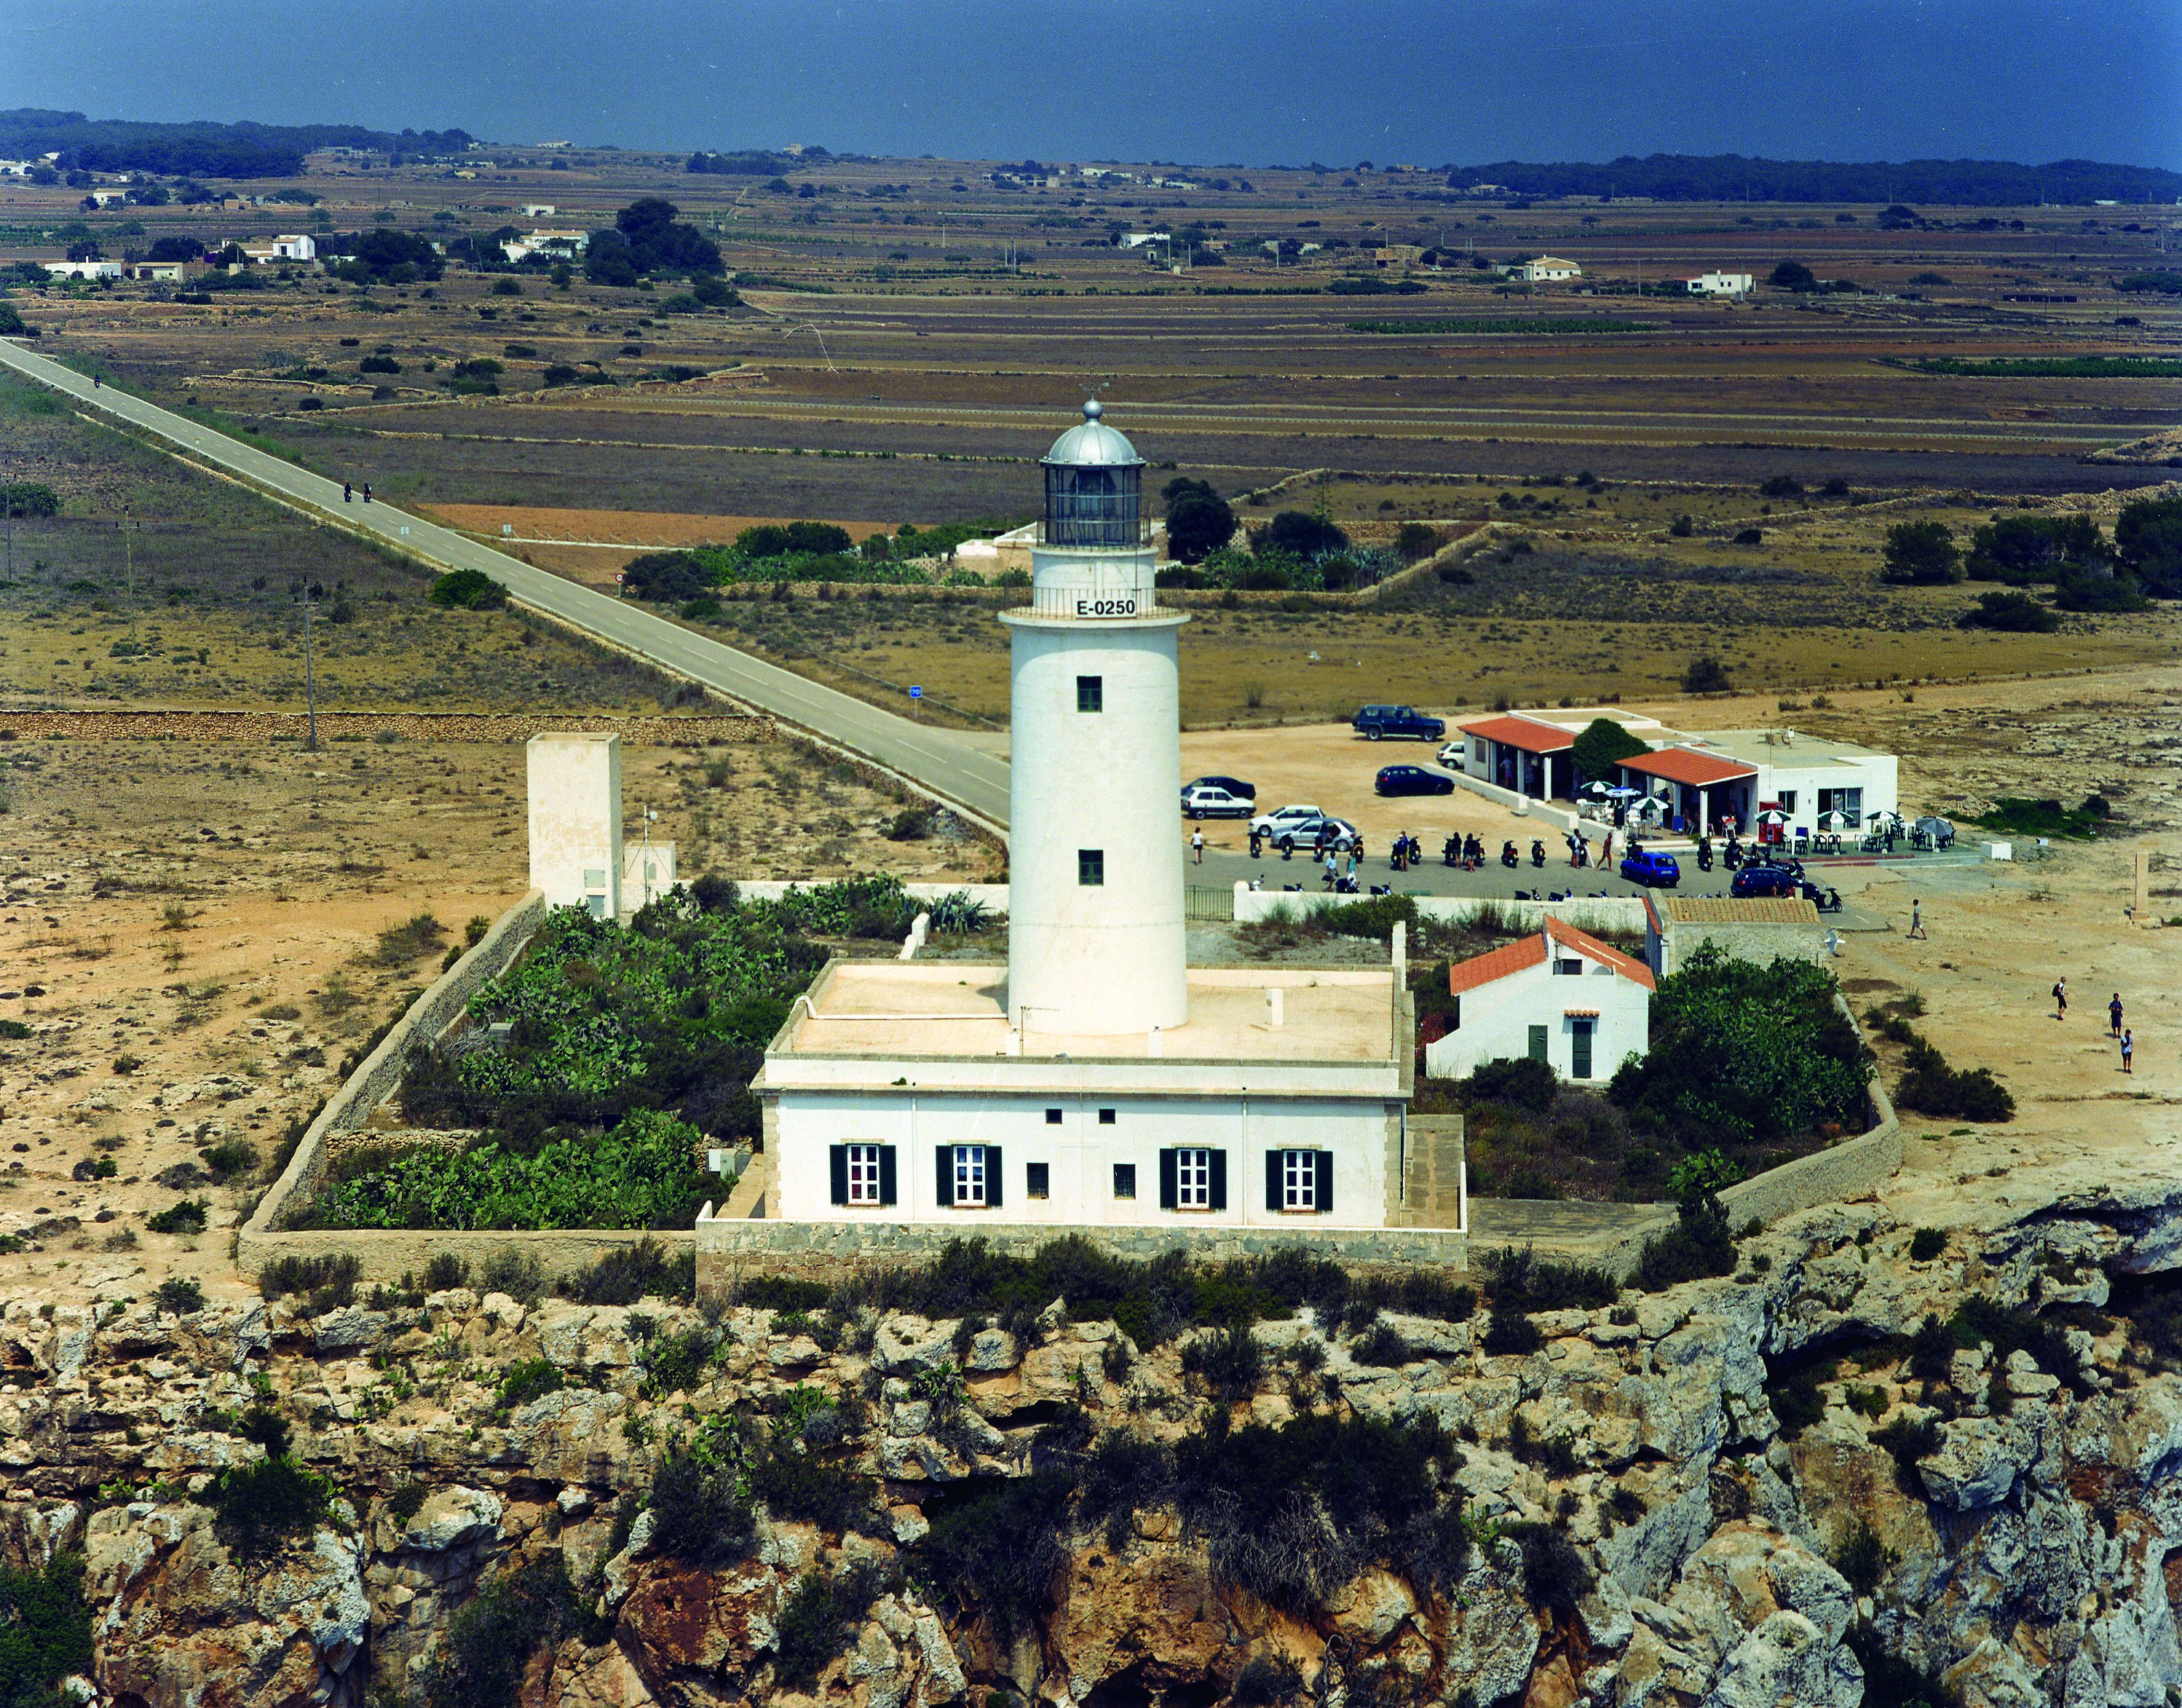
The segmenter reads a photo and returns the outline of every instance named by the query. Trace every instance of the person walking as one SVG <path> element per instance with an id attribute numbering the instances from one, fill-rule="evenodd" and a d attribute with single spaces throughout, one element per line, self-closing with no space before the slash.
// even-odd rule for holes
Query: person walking
<path id="1" fill-rule="evenodd" d="M 2123 1024 L 2124 1011 L 2124 1004 L 2117 991 L 2113 995 L 2109 1005 L 2110 1027 L 2110 1035 L 2118 1038 L 2123 1034 L 2124 1029 Z"/>
<path id="2" fill-rule="evenodd" d="M 2052 990 L 2052 994 L 2057 1007 L 2056 1018 L 2064 1020 L 2067 1011 L 2067 997 L 2065 975 L 2056 981 Z"/>
<path id="3" fill-rule="evenodd" d="M 1919 900 L 1913 898 L 1912 918 L 1908 934 L 1908 940 L 1929 940 L 1921 920 L 1921 904 Z"/>
<path id="4" fill-rule="evenodd" d="M 2133 1074 L 2133 1034 L 2125 1029 L 2121 1035 L 2121 1053 L 2122 1071 L 2126 1074 Z"/>
<path id="5" fill-rule="evenodd" d="M 1613 858 L 1614 831 L 1609 829 L 1605 834 L 1598 862 L 1600 868 L 1611 868 Z"/>
<path id="6" fill-rule="evenodd" d="M 1329 847 L 1324 855 L 1324 872 L 1326 886 L 1330 889 L 1337 880 L 1337 855 Z"/>
<path id="7" fill-rule="evenodd" d="M 348 503 L 352 502 L 353 488 L 352 483 L 345 480 L 343 484 L 343 502 Z"/>
<path id="8" fill-rule="evenodd" d="M 1355 877 L 1357 868 L 1357 853 L 1352 846 L 1346 857 L 1346 875 L 1352 879 Z"/>
<path id="9" fill-rule="evenodd" d="M 1200 867 L 1205 863 L 1205 833 L 1201 830 L 1193 830 L 1189 833 L 1189 851 L 1192 857 Z"/>

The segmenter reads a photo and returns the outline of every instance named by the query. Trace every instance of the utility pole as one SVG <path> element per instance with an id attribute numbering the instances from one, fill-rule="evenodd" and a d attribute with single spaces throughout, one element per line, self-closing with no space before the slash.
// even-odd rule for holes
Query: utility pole
<path id="1" fill-rule="evenodd" d="M 5 522 L 7 579 L 12 584 L 14 578 L 13 539 L 13 494 L 12 464 L 12 460 L 0 465 L 0 513 L 4 513 Z"/>
<path id="2" fill-rule="evenodd" d="M 651 896 L 651 880 L 652 868 L 649 856 L 651 824 L 659 817 L 656 812 L 649 808 L 647 801 L 644 806 L 642 815 L 644 835 L 641 882 L 645 906 L 648 907 Z"/>
<path id="3" fill-rule="evenodd" d="M 312 585 L 307 580 L 303 589 L 302 599 L 306 625 L 306 665 L 308 727 L 306 751 L 314 752 L 318 751 L 315 718 L 315 693 L 312 619 L 313 607 Z"/>

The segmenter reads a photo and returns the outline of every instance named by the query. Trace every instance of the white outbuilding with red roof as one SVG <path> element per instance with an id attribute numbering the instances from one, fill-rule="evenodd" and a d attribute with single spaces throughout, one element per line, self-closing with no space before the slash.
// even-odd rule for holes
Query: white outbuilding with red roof
<path id="1" fill-rule="evenodd" d="M 1454 1009 L 1443 1035 L 1425 1045 L 1426 1073 L 1432 1078 L 1461 1078 L 1487 1061 L 1525 1057 L 1548 1062 L 1560 1078 L 1581 1084 L 1604 1082 L 1631 1055 L 1642 1056 L 1648 1048 L 1649 1003 L 1657 983 L 1647 964 L 1550 916 L 1541 931 L 1452 967 L 1448 989 Z"/>

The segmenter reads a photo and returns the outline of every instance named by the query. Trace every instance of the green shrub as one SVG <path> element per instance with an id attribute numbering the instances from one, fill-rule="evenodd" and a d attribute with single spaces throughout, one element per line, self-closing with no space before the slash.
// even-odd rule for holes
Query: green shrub
<path id="1" fill-rule="evenodd" d="M 1847 1530 L 1827 1558 L 1835 1570 L 1848 1581 L 1848 1587 L 1860 1597 L 1875 1594 L 1897 1559 L 1893 1550 L 1882 1542 L 1869 1518 L 1858 1518 Z"/>
<path id="2" fill-rule="evenodd" d="M 1941 1255 L 1947 1246 L 1947 1236 L 1944 1229 L 1920 1226 L 1915 1232 L 1909 1246 L 1910 1261 L 1919 1262 L 1930 1262 Z"/>
<path id="3" fill-rule="evenodd" d="M 1462 1084 L 1462 1095 L 1465 1103 L 1504 1104 L 1541 1114 L 1551 1106 L 1559 1088 L 1558 1076 L 1550 1063 L 1526 1056 L 1495 1059 L 1480 1063 Z"/>
<path id="4" fill-rule="evenodd" d="M 556 1282 L 556 1292 L 585 1304 L 629 1305 L 647 1295 L 689 1301 L 695 1295 L 695 1246 L 671 1249 L 648 1239 L 609 1250 L 584 1271 Z"/>
<path id="5" fill-rule="evenodd" d="M 262 1556 L 295 1535 L 315 1526 L 323 1518 L 335 1491 L 326 1478 L 300 1467 L 284 1456 L 274 1456 L 222 1472 L 209 1494 L 218 1535 L 235 1554 L 246 1559 Z"/>
<path id="6" fill-rule="evenodd" d="M 1907 1366 L 1912 1376 L 1924 1382 L 1941 1382 L 1949 1378 L 1957 1344 L 1952 1330 L 1933 1313 L 1930 1313 L 1911 1339 Z"/>
<path id="7" fill-rule="evenodd" d="M 1210 1393 L 1228 1404 L 1250 1399 L 1265 1374 L 1263 1352 L 1246 1325 L 1238 1325 L 1199 1334 L 1183 1347 L 1181 1362 L 1184 1373 L 1197 1378 Z"/>
<path id="8" fill-rule="evenodd" d="M 257 1173 L 261 1160 L 256 1147 L 246 1140 L 228 1140 L 211 1147 L 202 1154 L 202 1163 L 215 1182 L 224 1184 L 231 1178 L 246 1178 Z"/>
<path id="9" fill-rule="evenodd" d="M 451 1622 L 442 1651 L 422 1670 L 422 1695 L 426 1708 L 516 1708 L 532 1655 L 575 1626 L 582 1616 L 579 1600 L 560 1555 L 554 1552 L 491 1580 Z"/>
<path id="10" fill-rule="evenodd" d="M 406 1528 L 421 1509 L 429 1495 L 429 1489 L 424 1482 L 413 1478 L 406 1478 L 395 1485 L 386 1498 L 385 1511 L 396 1526 Z"/>
<path id="11" fill-rule="evenodd" d="M 258 1284 L 262 1297 L 269 1301 L 291 1295 L 306 1295 L 328 1306 L 345 1306 L 352 1302 L 361 1266 L 357 1257 L 349 1252 L 314 1257 L 287 1254 L 269 1261 L 259 1272 Z"/>
<path id="12" fill-rule="evenodd" d="M 1481 1344 L 1487 1352 L 1499 1357 L 1526 1357 L 1546 1344 L 1545 1336 L 1538 1332 L 1538 1326 L 1515 1307 L 1494 1304 L 1492 1315 L 1485 1318 L 1485 1334 Z"/>
<path id="13" fill-rule="evenodd" d="M 799 1447 L 790 1439 L 790 1430 L 782 1429 L 750 1468 L 749 1478 L 750 1498 L 761 1502 L 774 1518 L 814 1523 L 831 1532 L 860 1531 L 873 1535 L 883 1533 L 876 1481 L 822 1459 L 817 1452 Z"/>
<path id="14" fill-rule="evenodd" d="M 1521 1551 L 1526 1597 L 1533 1607 L 1549 1611 L 1565 1619 L 1573 1616 L 1579 1603 L 1592 1591 L 1594 1576 L 1565 1533 L 1545 1524 L 1530 1524 L 1514 1531 Z"/>
<path id="15" fill-rule="evenodd" d="M 1907 1494 L 1921 1497 L 1923 1490 L 1918 1468 L 1919 1461 L 1938 1451 L 1942 1444 L 1937 1418 L 1929 1417 L 1913 1422 L 1901 1417 L 1872 1435 L 1873 1444 L 1885 1447 L 1894 1460 L 1898 1486 Z"/>
<path id="16" fill-rule="evenodd" d="M 736 1297 L 738 1303 L 747 1307 L 792 1312 L 813 1311 L 825 1307 L 833 1295 L 831 1289 L 822 1284 L 777 1276 L 761 1275 L 750 1278 L 739 1284 Z"/>
<path id="17" fill-rule="evenodd" d="M 93 1672 L 93 1611 L 83 1587 L 85 1563 L 80 1555 L 58 1553 L 40 1569 L 21 1569 L 0 1565 L 0 1701 L 35 1708 L 61 1700 L 53 1689 L 64 1677 Z"/>
<path id="18" fill-rule="evenodd" d="M 504 608 L 508 597 L 507 587 L 479 569 L 461 568 L 436 577 L 427 594 L 429 602 L 442 607 L 485 610 Z"/>
<path id="19" fill-rule="evenodd" d="M 881 1587 L 878 1574 L 868 1566 L 854 1568 L 830 1583 L 814 1571 L 800 1578 L 784 1601 L 776 1625 L 775 1675 L 777 1685 L 806 1691 L 845 1647 L 851 1632 L 861 1624 Z"/>
<path id="20" fill-rule="evenodd" d="M 719 1567 L 745 1557 L 754 1534 L 754 1522 L 749 1505 L 739 1491 L 737 1469 L 689 1450 L 671 1455 L 654 1478 L 648 1508 L 654 1515 L 653 1545 L 663 1555 L 699 1566 Z"/>
<path id="21" fill-rule="evenodd" d="M 1380 1367 L 1398 1367 L 1414 1360 L 1416 1351 L 1398 1331 L 1382 1321 L 1351 1345 L 1351 1356 L 1358 1363 Z"/>
<path id="22" fill-rule="evenodd" d="M 154 1291 L 154 1296 L 161 1310 L 180 1316 L 190 1314 L 202 1309 L 206 1301 L 202 1286 L 196 1278 L 171 1278 L 160 1283 Z"/>
<path id="23" fill-rule="evenodd" d="M 203 1233 L 208 1224 L 208 1200 L 182 1199 L 162 1212 L 153 1213 L 146 1217 L 146 1225 L 152 1232 L 167 1234 L 193 1235 Z"/>
<path id="24" fill-rule="evenodd" d="M 2052 633 L 2058 629 L 2061 620 L 2035 596 L 2019 591 L 1980 593 L 1977 605 L 1962 613 L 1956 619 L 1958 627 L 1967 629 L 1983 629 L 2002 632 Z"/>
<path id="25" fill-rule="evenodd" d="M 1025 1477 L 991 1479 L 941 1510 L 922 1545 L 926 1561 L 936 1580 L 987 1613 L 1002 1634 L 1020 1629 L 1049 1604 L 1052 1584 L 1067 1560 L 1060 1536 L 1067 1519 L 1072 1481 L 1064 1472 L 1047 1471 Z"/>
<path id="26" fill-rule="evenodd" d="M 451 1290 L 468 1287 L 471 1268 L 467 1261 L 452 1252 L 438 1252 L 427 1261 L 424 1272 L 424 1287 L 428 1293 Z"/>
<path id="27" fill-rule="evenodd" d="M 1727 693 L 1732 691 L 1733 685 L 1724 664 L 1713 655 L 1704 654 L 1692 658 L 1686 668 L 1681 679 L 1683 692 L 1694 695 Z"/>
<path id="28" fill-rule="evenodd" d="M 1481 1265 L 1489 1277 L 1494 1306 L 1524 1312 L 1600 1307 L 1612 1303 L 1620 1290 L 1612 1274 L 1601 1268 L 1576 1262 L 1539 1259 L 1529 1245 L 1520 1249 L 1511 1245 L 1481 1254 Z"/>
<path id="29" fill-rule="evenodd" d="M 1962 1696 L 1936 1672 L 1924 1670 L 1887 1649 L 1882 1637 L 1871 1624 L 1859 1621 L 1847 1632 L 1844 1642 L 1860 1664 L 1864 1676 L 1863 1708 L 1961 1708 Z"/>
<path id="30" fill-rule="evenodd" d="M 503 1416 L 532 1401 L 560 1390 L 565 1384 L 562 1371 L 549 1359 L 539 1357 L 520 1361 L 507 1367 L 496 1390 L 495 1404 Z"/>
<path id="31" fill-rule="evenodd" d="M 1783 1439 L 1792 1440 L 1823 1417 L 1824 1400 L 1819 1384 L 1832 1378 L 1839 1363 L 1837 1356 L 1829 1353 L 1767 1356 L 1768 1378 L 1764 1387 Z"/>

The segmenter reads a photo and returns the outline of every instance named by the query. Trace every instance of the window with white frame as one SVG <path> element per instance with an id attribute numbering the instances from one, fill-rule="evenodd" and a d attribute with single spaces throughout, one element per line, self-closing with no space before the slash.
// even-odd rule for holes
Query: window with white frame
<path id="1" fill-rule="evenodd" d="M 878 1205 L 881 1201 L 881 1146 L 875 1145 L 850 1145 L 846 1146 L 847 1177 L 847 1201 L 853 1205 Z"/>
<path id="2" fill-rule="evenodd" d="M 1292 1150 L 1282 1152 L 1282 1209 L 1289 1211 L 1311 1211 L 1317 1208 L 1318 1156 L 1316 1151 Z"/>
<path id="3" fill-rule="evenodd" d="M 1210 1207 L 1210 1152 L 1208 1149 L 1182 1148 L 1176 1152 L 1177 1207 L 1187 1209 Z"/>
<path id="4" fill-rule="evenodd" d="M 983 1206 L 987 1201 L 986 1146 L 972 1145 L 954 1146 L 954 1203 L 957 1206 Z"/>

